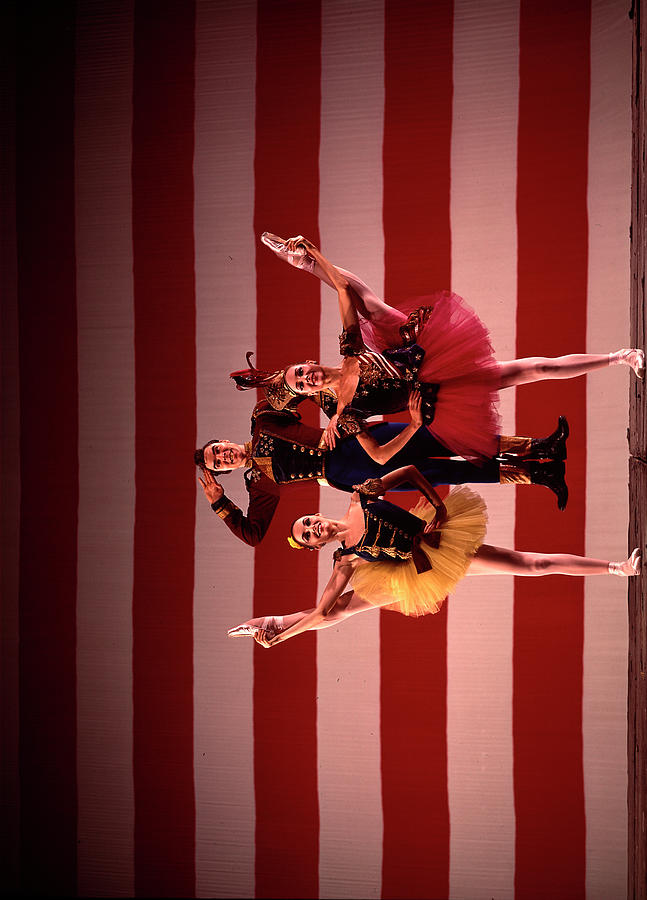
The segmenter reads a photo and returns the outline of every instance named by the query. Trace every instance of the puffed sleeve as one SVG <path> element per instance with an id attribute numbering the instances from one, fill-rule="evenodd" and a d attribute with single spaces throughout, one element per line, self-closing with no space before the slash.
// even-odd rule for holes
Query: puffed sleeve
<path id="1" fill-rule="evenodd" d="M 341 332 L 339 338 L 340 354 L 343 356 L 350 356 L 355 355 L 365 349 L 365 346 L 360 331 L 359 326 L 353 325 Z"/>
<path id="2" fill-rule="evenodd" d="M 343 437 L 355 436 L 367 430 L 363 416 L 355 410 L 347 406 L 338 417 L 337 423 L 337 427 Z"/>

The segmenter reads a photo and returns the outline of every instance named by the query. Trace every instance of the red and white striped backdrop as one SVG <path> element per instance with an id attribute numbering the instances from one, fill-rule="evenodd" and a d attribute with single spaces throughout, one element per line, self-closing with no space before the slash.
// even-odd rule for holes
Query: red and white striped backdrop
<path id="1" fill-rule="evenodd" d="M 341 512 L 345 496 L 310 486 L 284 497 L 266 540 L 255 551 L 236 540 L 195 492 L 191 450 L 211 437 L 247 438 L 252 398 L 234 391 L 226 378 L 252 348 L 263 366 L 307 357 L 335 359 L 338 327 L 334 293 L 276 259 L 258 243 L 259 232 L 304 233 L 392 301 L 448 286 L 468 298 L 492 329 L 498 357 L 618 349 L 628 341 L 631 25 L 622 0 L 436 0 L 183 0 L 79 0 L 17 13 L 16 230 L 5 212 L 3 347 L 3 775 L 8 879 L 26 891 L 100 896 L 570 898 L 623 897 L 626 883 L 626 597 L 621 580 L 488 578 L 465 581 L 439 615 L 418 622 L 378 612 L 266 652 L 243 640 L 227 641 L 225 629 L 249 617 L 311 606 L 328 577 L 330 557 L 290 554 L 285 524 L 309 506 Z M 546 490 L 487 487 L 491 543 L 621 558 L 626 550 L 627 373 L 620 369 L 505 393 L 502 404 L 506 432 L 547 434 L 562 411 L 571 421 L 568 469 L 571 500 L 563 515 Z M 236 472 L 226 478 L 227 494 L 245 506 L 243 482 Z"/>

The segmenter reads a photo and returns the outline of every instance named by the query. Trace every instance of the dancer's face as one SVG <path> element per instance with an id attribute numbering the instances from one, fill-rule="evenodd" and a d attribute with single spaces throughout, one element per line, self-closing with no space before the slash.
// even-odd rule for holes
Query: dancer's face
<path id="1" fill-rule="evenodd" d="M 206 446 L 204 450 L 204 456 L 206 467 L 216 471 L 220 469 L 233 469 L 241 467 L 245 461 L 245 455 L 244 448 L 240 445 L 227 441 L 219 441 Z"/>
<path id="2" fill-rule="evenodd" d="M 286 370 L 285 377 L 286 382 L 291 389 L 297 393 L 304 394 L 310 394 L 318 392 L 323 388 L 324 380 L 324 372 L 321 366 L 307 362 L 291 366 Z"/>
<path id="3" fill-rule="evenodd" d="M 294 539 L 306 547 L 315 548 L 320 548 L 333 539 L 336 533 L 334 526 L 329 518 L 323 517 L 319 513 L 304 516 L 296 520 L 292 530 Z"/>

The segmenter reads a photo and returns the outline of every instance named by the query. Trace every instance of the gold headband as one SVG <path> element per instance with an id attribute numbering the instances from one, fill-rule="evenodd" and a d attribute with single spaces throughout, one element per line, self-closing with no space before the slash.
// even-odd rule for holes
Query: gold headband
<path id="1" fill-rule="evenodd" d="M 287 536 L 287 540 L 290 546 L 294 549 L 298 550 L 307 549 L 311 549 L 305 547 L 294 539 L 292 536 Z"/>

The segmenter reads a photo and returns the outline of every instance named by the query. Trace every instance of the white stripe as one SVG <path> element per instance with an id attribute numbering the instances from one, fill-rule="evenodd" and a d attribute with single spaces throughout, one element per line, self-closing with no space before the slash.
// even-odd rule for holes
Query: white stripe
<path id="1" fill-rule="evenodd" d="M 629 248 L 631 154 L 631 60 L 632 23 L 622 2 L 615 0 L 594 0 L 592 6 L 588 208 L 589 214 L 589 278 L 587 351 L 601 353 L 628 346 L 630 281 Z M 620 579 L 590 578 L 585 583 L 585 607 L 583 717 L 583 756 L 586 818 L 586 898 L 619 897 L 625 895 L 627 872 L 626 747 L 627 583 Z M 587 376 L 587 461 L 586 554 L 596 557 L 622 559 L 626 555 L 628 514 L 627 479 L 628 370 L 615 368 Z"/>
<path id="2" fill-rule="evenodd" d="M 196 264 L 197 426 L 200 445 L 214 437 L 242 442 L 249 439 L 250 415 L 255 396 L 236 391 L 228 372 L 244 366 L 244 352 L 256 345 L 255 237 L 253 233 L 253 168 L 255 105 L 256 3 L 252 0 L 233 3 L 215 1 L 197 3 L 195 105 L 195 240 Z M 196 896 L 243 897 L 254 896 L 254 882 L 253 641 L 247 638 L 227 639 L 226 630 L 252 616 L 254 561 L 253 549 L 239 541 L 209 508 L 200 488 L 196 512 L 194 620 L 194 714 L 196 818 Z M 246 511 L 248 498 L 239 471 L 221 479 L 228 496 Z"/>
<path id="3" fill-rule="evenodd" d="M 467 0 L 456 0 L 454 10 L 454 87 L 451 172 L 452 289 L 466 298 L 490 328 L 498 359 L 513 359 L 515 344 L 516 270 L 516 149 L 518 90 L 518 0 L 494 0 L 483 6 Z M 506 576 L 467 578 L 448 602 L 448 778 L 450 817 L 450 894 L 451 898 L 512 897 L 514 890 L 514 813 L 512 725 L 512 659 L 513 579 Z M 512 547 L 514 538 L 514 489 L 506 486 L 476 486 L 489 505 L 488 543 Z M 501 408 L 504 433 L 514 433 L 515 392 L 502 392 Z"/>
<path id="4" fill-rule="evenodd" d="M 320 896 L 331 898 L 379 897 L 381 892 L 382 828 L 380 762 L 380 686 L 379 613 L 371 611 L 318 634 L 318 738 L 320 826 Z M 373 0 L 322 0 L 322 94 L 320 164 L 320 232 L 323 252 L 334 262 L 357 274 L 381 296 L 383 289 L 382 172 L 384 11 L 381 3 Z M 322 360 L 329 363 L 339 359 L 337 335 L 341 332 L 335 292 L 323 284 L 320 342 Z M 324 488 L 321 492 L 322 511 L 341 516 L 348 506 L 349 496 Z M 323 551 L 319 568 L 320 593 L 331 572 L 330 551 Z"/>
<path id="5" fill-rule="evenodd" d="M 77 5 L 75 143 L 79 404 L 79 490 L 77 619 L 78 779 L 78 887 L 80 895 L 132 896 L 134 891 L 134 808 L 132 758 L 132 586 L 134 507 L 134 346 L 131 215 L 131 168 L 133 24 L 132 3 L 125 0 L 83 0 Z"/>

